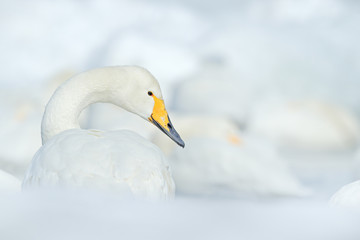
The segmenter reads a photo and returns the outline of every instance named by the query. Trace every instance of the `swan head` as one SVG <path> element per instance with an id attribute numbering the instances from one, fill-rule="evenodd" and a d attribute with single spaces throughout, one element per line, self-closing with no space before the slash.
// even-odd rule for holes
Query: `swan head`
<path id="1" fill-rule="evenodd" d="M 150 72 L 143 68 L 135 66 L 120 67 L 122 71 L 121 76 L 124 76 L 128 80 L 126 86 L 119 86 L 122 92 L 117 94 L 124 96 L 126 98 L 121 100 L 117 105 L 118 105 L 150 122 L 160 129 L 164 133 L 180 146 L 184 147 L 185 144 L 173 126 L 167 113 L 161 91 L 158 81 L 154 78 Z"/>

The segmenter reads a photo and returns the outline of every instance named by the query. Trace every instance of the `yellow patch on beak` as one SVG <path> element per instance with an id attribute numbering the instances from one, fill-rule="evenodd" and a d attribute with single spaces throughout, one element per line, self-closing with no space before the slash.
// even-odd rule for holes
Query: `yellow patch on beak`
<path id="1" fill-rule="evenodd" d="M 241 145 L 242 141 L 237 135 L 233 134 L 229 134 L 228 137 L 228 139 L 227 140 L 231 143 L 235 145 Z"/>
<path id="2" fill-rule="evenodd" d="M 169 127 L 168 126 L 169 121 L 168 114 L 165 108 L 165 105 L 163 100 L 161 100 L 154 95 L 152 95 L 153 98 L 155 102 L 154 106 L 153 111 L 149 120 L 151 122 L 155 121 L 165 129 L 168 131 L 170 131 Z"/>

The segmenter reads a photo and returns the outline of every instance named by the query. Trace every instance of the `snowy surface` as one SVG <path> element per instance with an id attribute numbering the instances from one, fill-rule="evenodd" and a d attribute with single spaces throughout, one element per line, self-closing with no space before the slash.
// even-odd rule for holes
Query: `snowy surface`
<path id="1" fill-rule="evenodd" d="M 106 239 L 232 239 L 279 239 L 283 240 L 290 239 L 298 240 L 304 239 L 312 240 L 323 239 L 335 240 L 339 239 L 356 240 L 360 235 L 358 224 L 360 213 L 330 208 L 321 202 L 297 201 L 241 201 L 234 199 L 217 200 L 213 199 L 194 199 L 182 198 L 166 203 L 130 202 L 111 195 L 83 193 L 65 195 L 61 193 L 54 193 L 19 196 L 2 196 L 0 202 L 1 218 L 0 239 Z"/>
<path id="2" fill-rule="evenodd" d="M 290 102 L 314 100 L 336 105 L 348 110 L 354 120 L 354 130 L 359 126 L 360 106 L 360 34 L 358 30 L 360 4 L 356 1 L 325 0 L 213 1 L 187 0 L 183 1 L 99 0 L 85 1 L 5 0 L 0 2 L 0 65 L 0 169 L 11 173 L 20 179 L 40 144 L 40 122 L 44 107 L 54 88 L 62 81 L 75 73 L 99 66 L 136 64 L 148 68 L 160 82 L 168 109 L 185 113 L 211 113 L 229 117 L 245 130 L 251 120 L 249 115 L 254 109 L 261 117 L 271 113 L 271 100 L 275 99 L 286 104 Z M 336 131 L 336 144 L 342 148 L 310 152 L 284 148 L 279 153 L 287 162 L 295 177 L 306 187 L 314 191 L 314 195 L 306 198 L 267 198 L 255 195 L 245 199 L 216 197 L 200 198 L 179 195 L 175 201 L 167 203 L 146 203 L 120 199 L 110 194 L 71 194 L 60 192 L 11 195 L 0 193 L 0 239 L 253 239 L 360 239 L 359 212 L 329 208 L 328 199 L 342 186 L 360 178 L 360 158 L 357 153 L 357 132 Z M 150 131 L 120 112 L 111 120 L 114 108 L 97 106 L 84 115 L 83 127 L 111 129 L 127 126 L 145 136 L 150 136 Z M 325 115 L 317 124 L 328 129 L 326 133 L 311 137 L 316 132 L 306 127 L 307 135 L 320 146 L 334 130 L 330 125 L 337 125 Z M 305 111 L 307 125 L 313 127 L 311 111 Z M 256 108 L 259 103 L 268 103 L 268 107 Z M 305 145 L 315 147 L 311 141 L 304 140 Z M 303 136 L 298 127 L 293 133 Z M 275 133 L 288 132 L 280 127 Z M 285 119 L 273 117 L 275 123 Z M 264 126 L 269 123 L 262 119 Z"/>

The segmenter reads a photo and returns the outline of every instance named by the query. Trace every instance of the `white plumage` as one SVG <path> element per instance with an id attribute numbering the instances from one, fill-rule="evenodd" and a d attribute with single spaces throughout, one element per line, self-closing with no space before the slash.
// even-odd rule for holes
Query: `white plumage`
<path id="1" fill-rule="evenodd" d="M 184 150 L 179 151 L 161 135 L 156 133 L 152 140 L 166 153 L 169 154 L 169 160 L 172 166 L 174 179 L 176 183 L 177 189 L 180 193 L 200 195 L 238 195 L 259 194 L 277 196 L 304 196 L 310 193 L 309 189 L 305 188 L 291 173 L 285 162 L 279 157 L 271 146 L 260 140 L 240 133 L 239 129 L 231 120 L 217 116 L 198 116 L 190 115 L 188 116 L 175 118 L 177 126 L 182 135 L 187 142 L 187 146 Z"/>
<path id="2" fill-rule="evenodd" d="M 91 188 L 95 187 L 124 193 L 130 195 L 132 193 L 137 196 L 154 199 L 160 196 L 169 197 L 173 197 L 174 184 L 169 170 L 169 166 L 162 152 L 153 144 L 137 134 L 128 130 L 106 131 L 73 129 L 62 132 L 48 141 L 39 151 L 34 157 L 32 165 L 25 178 L 24 187 L 32 186 L 45 187 L 50 187 L 56 185 L 63 187 L 74 187 Z"/>
<path id="3" fill-rule="evenodd" d="M 353 207 L 360 208 L 360 180 L 356 181 L 348 184 L 344 186 L 333 195 L 330 200 L 330 205 L 334 206 L 347 207 Z"/>
<path id="4" fill-rule="evenodd" d="M 126 196 L 132 196 L 149 199 L 168 199 L 173 197 L 175 189 L 169 166 L 162 152 L 153 144 L 137 134 L 128 130 L 106 131 L 79 129 L 78 118 L 82 110 L 92 103 L 99 102 L 108 102 L 113 103 L 152 122 L 170 137 L 181 145 L 184 144 L 169 121 L 162 98 L 161 90 L 155 78 L 145 69 L 138 67 L 108 67 L 93 70 L 79 74 L 61 85 L 51 98 L 46 108 L 42 123 L 42 133 L 43 145 L 34 156 L 32 163 L 23 181 L 23 188 L 28 189 L 34 188 L 73 187 L 104 189 L 114 191 Z"/>

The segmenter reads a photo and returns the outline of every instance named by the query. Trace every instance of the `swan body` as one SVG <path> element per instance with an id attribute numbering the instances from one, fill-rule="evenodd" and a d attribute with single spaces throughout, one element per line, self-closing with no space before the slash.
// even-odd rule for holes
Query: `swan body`
<path id="1" fill-rule="evenodd" d="M 81 111 L 89 105 L 96 102 L 107 102 L 112 103 L 138 115 L 152 123 L 180 145 L 185 145 L 171 124 L 163 102 L 160 87 L 156 79 L 145 69 L 133 66 L 120 66 L 95 69 L 80 74 L 68 80 L 57 89 L 47 105 L 42 122 L 42 138 L 43 144 L 34 157 L 23 182 L 23 188 L 50 187 L 56 186 L 65 187 L 77 187 L 111 189 L 126 195 L 130 194 L 136 197 L 156 199 L 165 199 L 172 198 L 174 194 L 174 183 L 171 176 L 170 168 L 162 153 L 155 145 L 133 132 L 125 130 L 111 131 L 89 130 L 80 129 L 78 119 Z"/>
<path id="2" fill-rule="evenodd" d="M 34 185 L 40 187 L 47 187 L 57 185 L 64 187 L 90 187 L 94 186 L 104 189 L 109 189 L 142 197 L 157 198 L 157 196 L 173 196 L 174 184 L 169 169 L 170 168 L 162 152 L 153 144 L 137 134 L 128 130 L 106 131 L 75 129 L 71 129 L 63 132 L 48 141 L 39 152 L 35 155 L 32 165 L 24 183 L 24 187 Z"/>
<path id="3" fill-rule="evenodd" d="M 360 180 L 358 180 L 344 186 L 334 194 L 331 198 L 329 202 L 331 206 L 349 207 L 353 207 L 360 208 Z"/>
<path id="4" fill-rule="evenodd" d="M 304 196 L 310 193 L 309 189 L 305 188 L 291 173 L 286 164 L 282 159 L 278 157 L 275 151 L 271 146 L 260 140 L 240 133 L 239 128 L 231 120 L 217 116 L 196 116 L 192 115 L 185 117 L 175 117 L 177 127 L 182 133 L 184 140 L 188 142 L 187 148 L 179 151 L 172 145 L 167 143 L 161 134 L 155 133 L 153 140 L 164 152 L 169 154 L 169 158 L 173 171 L 173 176 L 179 193 L 195 195 L 236 195 L 240 196 L 257 194 L 271 196 Z M 201 128 L 197 127 L 201 124 Z"/>

